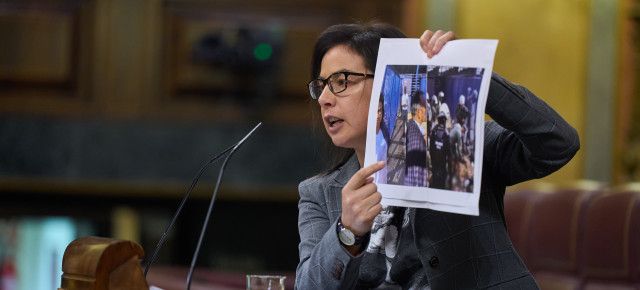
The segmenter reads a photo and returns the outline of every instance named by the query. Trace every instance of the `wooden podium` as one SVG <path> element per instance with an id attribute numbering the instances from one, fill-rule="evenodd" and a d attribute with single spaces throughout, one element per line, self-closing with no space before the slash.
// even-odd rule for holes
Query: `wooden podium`
<path id="1" fill-rule="evenodd" d="M 136 290 L 141 289 L 150 290 L 143 273 L 139 261 L 145 255 L 141 246 L 135 242 L 109 238 L 94 237 L 90 236 L 77 239 L 68 245 L 64 254 L 62 266 L 63 275 L 60 290 Z"/>

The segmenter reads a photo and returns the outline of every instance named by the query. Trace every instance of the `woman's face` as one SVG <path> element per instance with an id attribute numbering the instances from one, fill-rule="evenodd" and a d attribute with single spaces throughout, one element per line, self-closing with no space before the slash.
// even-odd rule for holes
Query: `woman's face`
<path id="1" fill-rule="evenodd" d="M 328 134 L 336 146 L 347 148 L 353 148 L 359 156 L 364 156 L 368 111 L 372 89 L 373 78 L 351 75 L 348 79 L 347 89 L 341 93 L 335 94 L 331 92 L 327 84 L 318 99 L 325 128 Z M 337 72 L 345 71 L 359 73 L 374 73 L 366 70 L 363 58 L 359 55 L 353 52 L 346 45 L 338 45 L 327 51 L 322 60 L 321 65 L 320 78 L 326 78 Z"/>

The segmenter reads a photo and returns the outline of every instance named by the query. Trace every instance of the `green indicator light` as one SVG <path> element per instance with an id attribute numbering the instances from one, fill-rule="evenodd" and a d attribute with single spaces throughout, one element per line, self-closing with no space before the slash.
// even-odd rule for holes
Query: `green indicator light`
<path id="1" fill-rule="evenodd" d="M 263 61 L 269 59 L 271 56 L 273 51 L 271 45 L 264 43 L 259 43 L 254 50 L 254 57 L 259 60 Z"/>

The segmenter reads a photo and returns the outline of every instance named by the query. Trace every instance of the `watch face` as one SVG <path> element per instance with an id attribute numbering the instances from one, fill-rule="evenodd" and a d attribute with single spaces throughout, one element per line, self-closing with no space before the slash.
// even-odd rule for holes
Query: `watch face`
<path id="1" fill-rule="evenodd" d="M 348 246 L 351 246 L 355 244 L 355 238 L 354 234 L 350 231 L 346 229 L 343 228 L 339 233 L 339 238 L 342 243 Z"/>

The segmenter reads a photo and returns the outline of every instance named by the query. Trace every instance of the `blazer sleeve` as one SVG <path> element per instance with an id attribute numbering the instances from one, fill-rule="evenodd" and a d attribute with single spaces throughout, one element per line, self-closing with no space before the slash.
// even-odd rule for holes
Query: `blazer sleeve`
<path id="1" fill-rule="evenodd" d="M 496 122 L 488 122 L 485 127 L 485 140 L 484 167 L 490 166 L 492 173 L 496 175 L 492 179 L 500 178 L 505 185 L 511 185 L 524 181 L 549 175 L 568 163 L 576 153 L 580 147 L 578 134 L 574 128 L 570 125 L 556 112 L 552 108 L 526 88 L 519 85 L 513 84 L 494 72 L 492 76 L 486 106 L 486 112 Z"/>
<path id="2" fill-rule="evenodd" d="M 351 289 L 357 280 L 359 268 L 362 259 L 362 255 L 355 257 L 340 245 L 337 234 L 337 219 L 338 211 L 333 221 L 329 215 L 329 211 L 323 190 L 323 182 L 309 182 L 305 181 L 298 186 L 300 194 L 298 227 L 301 240 L 299 246 L 300 261 L 296 270 L 295 289 Z M 340 198 L 339 194 L 336 198 Z"/>

